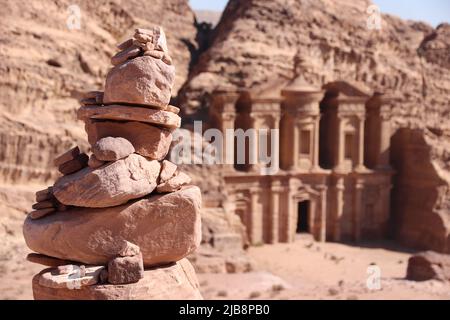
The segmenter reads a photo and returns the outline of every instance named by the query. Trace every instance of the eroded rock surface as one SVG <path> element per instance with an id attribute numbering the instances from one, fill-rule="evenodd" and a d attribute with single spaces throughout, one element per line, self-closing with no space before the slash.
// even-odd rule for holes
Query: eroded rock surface
<path id="1" fill-rule="evenodd" d="M 88 208 L 75 208 L 36 220 L 26 219 L 24 224 L 23 231 L 26 242 L 30 249 L 36 252 L 64 260 L 77 261 L 81 263 L 95 265 L 106 265 L 111 259 L 115 258 L 121 248 L 122 240 L 126 240 L 140 247 L 146 267 L 178 261 L 193 252 L 199 246 L 201 239 L 201 220 L 200 216 L 201 198 L 201 191 L 196 187 L 186 187 L 180 191 L 160 196 L 151 195 L 145 198 L 120 206 L 109 208 L 94 209 Z"/>
<path id="2" fill-rule="evenodd" d="M 40 285 L 39 281 L 41 274 L 36 275 L 33 279 L 33 286 L 34 298 L 37 300 L 203 300 L 199 290 L 199 285 L 197 277 L 191 265 L 186 258 L 173 264 L 159 268 L 144 271 L 144 278 L 137 283 L 126 285 L 95 285 L 81 288 L 77 290 L 48 288 Z"/>
<path id="3" fill-rule="evenodd" d="M 150 161 L 140 155 L 132 154 L 126 158 L 119 160 L 96 169 L 86 168 L 71 175 L 65 176 L 56 181 L 53 189 L 55 196 L 62 204 L 82 207 L 99 208 L 111 207 L 123 204 L 130 200 L 139 198 L 149 194 L 156 188 L 160 169 L 160 165 L 158 161 Z"/>

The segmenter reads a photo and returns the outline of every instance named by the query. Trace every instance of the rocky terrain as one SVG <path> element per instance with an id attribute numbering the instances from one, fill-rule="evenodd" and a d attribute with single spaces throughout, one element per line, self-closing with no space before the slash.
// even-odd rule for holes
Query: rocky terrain
<path id="1" fill-rule="evenodd" d="M 103 80 L 109 70 L 108 61 L 118 43 L 137 26 L 148 27 L 158 24 L 165 28 L 177 71 L 172 99 L 178 101 L 184 116 L 189 119 L 203 118 L 207 114 L 210 92 L 219 87 L 271 88 L 275 92 L 300 75 L 312 84 L 320 86 L 335 80 L 351 81 L 372 91 L 381 91 L 400 97 L 400 101 L 394 106 L 394 126 L 392 163 L 399 174 L 395 178 L 393 192 L 393 233 L 400 241 L 418 248 L 450 252 L 450 176 L 449 158 L 450 124 L 448 120 L 450 87 L 450 24 L 443 24 L 435 28 L 421 22 L 407 21 L 388 15 L 382 15 L 382 30 L 368 30 L 367 23 L 369 0 L 346 1 L 342 0 L 231 0 L 214 32 L 197 29 L 194 14 L 186 0 L 125 1 L 121 0 L 78 1 L 81 11 L 81 29 L 70 30 L 66 25 L 72 13 L 69 0 L 41 1 L 0 1 L 2 8 L 0 15 L 0 53 L 1 63 L 0 97 L 0 234 L 5 244 L 0 251 L 0 269 L 3 281 L 11 275 L 17 283 L 36 272 L 31 264 L 22 264 L 27 252 L 22 237 L 23 213 L 30 211 L 35 192 L 59 176 L 53 165 L 53 158 L 74 144 L 88 148 L 82 122 L 76 120 L 77 101 L 88 88 L 102 90 Z M 198 165 L 183 167 L 206 194 L 205 201 L 222 203 L 220 168 L 206 168 Z M 203 257 L 212 258 L 203 266 L 223 270 L 224 266 L 246 266 L 247 262 L 233 260 L 233 250 L 218 257 L 209 252 L 208 241 L 204 239 Z M 239 234 L 223 211 L 214 211 L 204 214 L 221 222 L 217 230 L 211 229 L 205 234 Z M 8 286 L 4 290 L 6 298 L 30 297 L 22 285 Z M 266 263 L 264 259 L 256 259 L 258 263 Z M 410 194 L 421 195 L 413 200 Z M 272 249 L 260 249 L 265 254 Z"/>
<path id="2" fill-rule="evenodd" d="M 57 154 L 70 147 L 71 141 L 75 141 L 82 145 L 84 136 L 81 123 L 76 121 L 75 111 L 80 93 L 89 88 L 102 89 L 102 81 L 108 70 L 108 61 L 117 43 L 137 26 L 150 27 L 155 24 L 162 25 L 166 30 L 177 70 L 174 95 L 187 78 L 191 55 L 196 46 L 196 29 L 194 25 L 194 14 L 188 5 L 188 0 L 160 0 L 148 2 L 140 1 L 79 1 L 80 9 L 80 29 L 69 30 L 67 23 L 74 13 L 68 9 L 72 2 L 63 0 L 53 1 L 21 1 L 1 1 L 0 25 L 2 30 L 0 41 L 0 57 L 3 62 L 0 67 L 3 76 L 0 82 L 0 145 L 0 179 L 2 183 L 25 184 L 32 182 L 42 183 L 55 177 L 56 171 L 51 169 L 51 159 Z"/>
<path id="3" fill-rule="evenodd" d="M 366 11 L 371 4 L 370 0 L 347 1 L 343 0 L 335 1 L 326 0 L 314 1 L 277 0 L 273 1 L 254 0 L 248 1 L 231 0 L 212 36 L 211 45 L 201 56 L 189 76 L 189 80 L 179 94 L 182 111 L 192 119 L 206 118 L 210 101 L 209 94 L 217 88 L 246 88 L 261 92 L 269 90 L 271 95 L 277 94 L 286 84 L 300 76 L 313 85 L 322 86 L 332 81 L 341 80 L 350 82 L 370 92 L 382 92 L 400 98 L 392 109 L 394 133 L 397 128 L 404 130 L 420 130 L 423 142 L 419 148 L 424 150 L 419 161 L 412 160 L 406 150 L 413 149 L 414 141 L 397 144 L 398 139 L 393 141 L 392 163 L 399 174 L 394 181 L 394 199 L 402 199 L 394 203 L 393 235 L 402 241 L 417 247 L 450 252 L 450 232 L 448 150 L 449 114 L 450 75 L 448 62 L 450 49 L 449 36 L 450 24 L 442 24 L 435 29 L 423 22 L 405 21 L 393 16 L 382 14 L 381 19 L 381 30 L 368 28 L 369 15 Z M 419 193 L 424 196 L 420 206 L 416 206 L 409 195 Z M 435 221 L 432 227 L 425 227 L 430 219 Z M 402 183 L 406 178 L 409 182 L 409 187 Z"/>

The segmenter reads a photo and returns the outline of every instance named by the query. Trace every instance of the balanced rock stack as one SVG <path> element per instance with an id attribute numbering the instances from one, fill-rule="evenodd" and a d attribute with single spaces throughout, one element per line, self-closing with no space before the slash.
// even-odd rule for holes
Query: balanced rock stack
<path id="1" fill-rule="evenodd" d="M 179 170 L 175 164 L 165 160 L 172 140 L 172 131 L 180 126 L 179 109 L 169 105 L 175 72 L 167 47 L 165 35 L 160 27 L 151 30 L 137 29 L 133 38 L 119 45 L 120 52 L 112 58 L 113 67 L 106 77 L 105 92 L 88 92 L 82 100 L 77 118 L 84 121 L 92 153 L 89 157 L 76 146 L 54 160 L 62 176 L 50 187 L 36 193 L 36 203 L 26 219 L 23 228 L 25 240 L 30 249 L 36 252 L 29 255 L 27 260 L 52 267 L 44 270 L 33 278 L 34 299 L 201 299 L 195 272 L 186 257 L 198 248 L 201 240 L 201 193 L 198 187 L 189 185 L 190 177 Z"/>

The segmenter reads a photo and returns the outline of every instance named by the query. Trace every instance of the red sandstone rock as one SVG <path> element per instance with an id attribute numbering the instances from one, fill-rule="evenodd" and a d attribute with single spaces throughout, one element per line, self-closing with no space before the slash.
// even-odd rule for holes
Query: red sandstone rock
<path id="1" fill-rule="evenodd" d="M 26 260 L 30 262 L 39 264 L 50 267 L 56 267 L 69 264 L 70 262 L 66 260 L 63 260 L 36 253 L 31 253 L 27 255 Z"/>
<path id="2" fill-rule="evenodd" d="M 141 252 L 139 246 L 136 245 L 125 240 L 123 240 L 122 243 L 122 245 L 119 251 L 118 250 L 118 255 L 122 257 L 130 257 L 139 255 Z"/>
<path id="3" fill-rule="evenodd" d="M 117 48 L 120 50 L 125 50 L 129 48 L 129 47 L 133 45 L 133 39 L 129 39 L 117 45 Z"/>
<path id="4" fill-rule="evenodd" d="M 44 200 L 46 201 L 39 202 L 35 204 L 33 204 L 32 208 L 36 210 L 43 209 L 51 208 L 55 208 L 56 206 L 55 202 L 50 200 Z"/>
<path id="5" fill-rule="evenodd" d="M 142 257 L 142 254 L 138 254 L 140 255 L 121 257 L 117 257 L 109 261 L 108 266 L 108 282 L 112 284 L 128 284 L 137 282 L 144 277 L 144 269 Z"/>
<path id="6" fill-rule="evenodd" d="M 100 167 L 106 163 L 97 159 L 94 154 L 92 154 L 89 159 L 88 164 L 89 167 L 93 169 L 99 168 Z"/>
<path id="7" fill-rule="evenodd" d="M 146 56 L 133 59 L 115 67 L 108 73 L 105 86 L 104 99 L 104 104 L 119 104 L 123 103 L 130 104 L 147 105 L 159 107 L 164 107 L 169 104 L 171 96 L 171 91 L 175 78 L 175 70 L 173 66 L 168 65 L 161 60 Z"/>
<path id="8" fill-rule="evenodd" d="M 450 255 L 436 253 L 436 252 L 429 251 L 417 254 L 413 256 L 409 259 L 406 278 L 409 280 L 420 281 L 433 280 L 450 281 Z"/>
<path id="9" fill-rule="evenodd" d="M 105 265 L 108 261 L 117 256 L 121 248 L 122 240 L 126 240 L 139 246 L 143 256 L 144 263 L 146 267 L 177 261 L 192 253 L 198 246 L 201 240 L 201 223 L 200 219 L 201 193 L 197 187 L 186 187 L 179 191 L 162 195 L 151 195 L 139 200 L 115 207 L 98 209 L 80 208 L 71 208 L 66 211 L 53 214 L 38 221 L 26 219 L 23 228 L 24 238 L 29 248 L 35 252 L 65 260 L 77 261 L 85 264 L 98 265 Z"/>
<path id="10" fill-rule="evenodd" d="M 96 158 L 101 161 L 114 161 L 122 159 L 126 157 L 135 152 L 133 145 L 127 140 L 121 137 L 106 137 L 99 140 L 93 145 L 92 150 Z"/>
<path id="11" fill-rule="evenodd" d="M 56 210 L 56 208 L 47 208 L 45 209 L 41 209 L 33 211 L 28 214 L 28 217 L 34 220 L 43 218 L 44 217 L 55 212 Z"/>
<path id="12" fill-rule="evenodd" d="M 161 170 L 159 180 L 160 183 L 164 183 L 174 176 L 177 170 L 177 165 L 167 160 L 164 160 L 161 164 Z"/>
<path id="13" fill-rule="evenodd" d="M 83 287 L 95 285 L 99 282 L 99 276 L 101 272 L 104 268 L 103 266 L 93 266 L 87 267 L 83 266 L 71 266 L 73 271 L 70 272 L 68 269 L 61 273 L 59 269 L 47 269 L 42 272 L 38 280 L 39 286 L 48 288 L 57 289 L 65 289 L 78 290 Z"/>
<path id="14" fill-rule="evenodd" d="M 116 66 L 125 62 L 130 59 L 134 58 L 140 55 L 141 51 L 142 50 L 138 47 L 133 45 L 129 47 L 118 53 L 114 56 L 111 59 L 111 63 L 115 66 Z"/>
<path id="15" fill-rule="evenodd" d="M 51 187 L 47 187 L 49 188 L 36 192 L 36 199 L 35 197 L 36 202 L 39 202 L 47 200 L 52 198 L 53 196 L 53 188 Z"/>
<path id="16" fill-rule="evenodd" d="M 182 172 L 180 172 L 165 182 L 158 185 L 156 190 L 159 193 L 173 192 L 179 190 L 182 186 L 190 183 L 191 182 L 191 178 L 186 174 Z"/>
<path id="17" fill-rule="evenodd" d="M 144 271 L 144 278 L 137 283 L 126 285 L 113 285 L 109 284 L 84 287 L 78 290 L 51 288 L 44 287 L 39 284 L 40 274 L 36 275 L 33 279 L 33 295 L 36 300 L 201 300 L 202 297 L 199 291 L 199 284 L 193 268 L 186 258 L 176 263 L 158 268 Z"/>
<path id="18" fill-rule="evenodd" d="M 64 153 L 65 154 L 60 155 L 54 159 L 54 165 L 58 167 L 59 166 L 63 165 L 65 163 L 75 159 L 76 157 L 80 155 L 80 150 L 78 146 L 77 146 L 73 148 Z"/>
<path id="19" fill-rule="evenodd" d="M 55 197 L 63 204 L 83 207 L 100 208 L 116 206 L 125 203 L 130 200 L 139 198 L 149 194 L 156 188 L 156 183 L 160 170 L 160 164 L 156 161 L 151 161 L 137 154 L 131 154 L 126 158 L 114 162 L 96 169 L 86 168 L 74 174 L 62 177 L 56 181 L 53 189 Z"/>
<path id="20" fill-rule="evenodd" d="M 161 129 L 148 124 L 137 122 L 122 122 L 104 121 L 100 122 L 94 121 L 86 121 L 86 130 L 88 134 L 88 139 L 90 144 L 93 145 L 100 139 L 106 137 L 122 137 L 131 142 L 135 149 L 136 153 L 154 160 L 162 160 L 167 154 L 172 140 L 172 136 L 171 132 L 165 129 Z"/>
<path id="21" fill-rule="evenodd" d="M 110 105 L 98 107 L 95 106 L 83 107 L 78 110 L 77 114 L 79 120 L 94 119 L 114 120 L 123 121 L 132 121 L 143 122 L 170 128 L 178 128 L 181 124 L 181 118 L 171 111 L 173 110 L 178 113 L 178 108 L 174 109 L 175 107 L 170 106 L 166 107 L 167 111 L 131 106 Z"/>
<path id="22" fill-rule="evenodd" d="M 64 163 L 58 167 L 58 171 L 59 171 L 64 175 L 69 175 L 78 171 L 86 167 L 88 163 L 89 159 L 89 157 L 84 153 L 77 155 L 74 159 Z"/>

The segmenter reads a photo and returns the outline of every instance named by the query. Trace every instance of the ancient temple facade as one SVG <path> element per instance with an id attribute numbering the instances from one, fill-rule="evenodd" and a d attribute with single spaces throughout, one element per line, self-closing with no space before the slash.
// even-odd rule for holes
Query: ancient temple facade
<path id="1" fill-rule="evenodd" d="M 390 215 L 390 201 L 392 170 L 389 163 L 390 133 L 390 117 L 393 101 L 380 93 L 371 94 L 349 83 L 340 81 L 329 83 L 320 88 L 315 88 L 298 80 L 274 92 L 268 93 L 245 90 L 218 90 L 213 93 L 209 116 L 211 126 L 224 132 L 228 129 L 278 129 L 279 134 L 277 146 L 269 151 L 279 154 L 279 170 L 274 174 L 261 174 L 261 163 L 226 165 L 225 181 L 228 197 L 231 207 L 246 226 L 249 239 L 251 244 L 286 242 L 293 242 L 297 233 L 310 232 L 317 241 L 355 241 L 385 237 Z M 236 141 L 225 141 L 222 155 L 236 159 L 237 147 L 230 148 L 229 144 Z M 257 152 L 258 142 L 245 144 L 246 153 Z"/>

